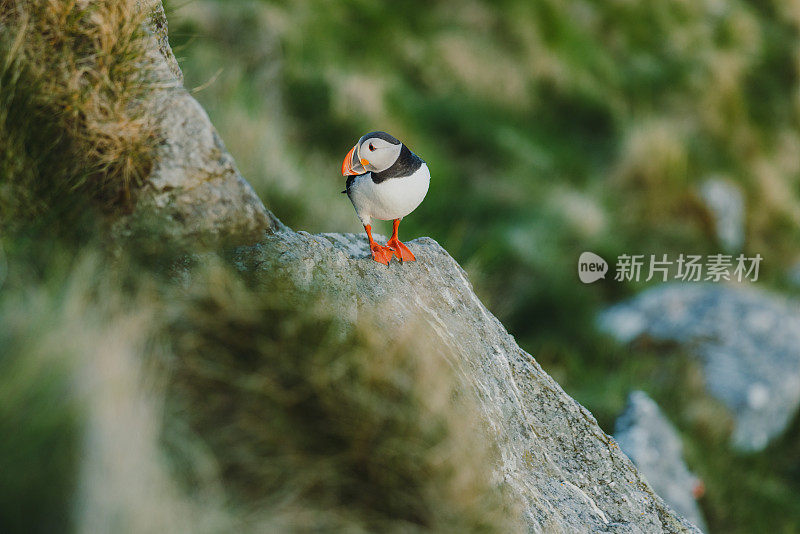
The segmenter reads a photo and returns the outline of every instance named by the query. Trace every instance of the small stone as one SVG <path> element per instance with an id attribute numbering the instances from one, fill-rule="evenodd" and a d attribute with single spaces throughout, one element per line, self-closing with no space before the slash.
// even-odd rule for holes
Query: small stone
<path id="1" fill-rule="evenodd" d="M 717 238 L 725 250 L 731 252 L 739 252 L 744 244 L 744 220 L 745 216 L 744 199 L 739 187 L 727 180 L 719 178 L 713 178 L 705 181 L 700 188 L 700 195 L 713 216 L 715 229 Z"/>

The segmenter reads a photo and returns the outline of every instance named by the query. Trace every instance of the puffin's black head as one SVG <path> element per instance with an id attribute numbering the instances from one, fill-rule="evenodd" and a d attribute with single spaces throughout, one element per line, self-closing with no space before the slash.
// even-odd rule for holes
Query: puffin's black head
<path id="1" fill-rule="evenodd" d="M 358 142 L 348 153 L 343 162 L 342 169 L 342 175 L 355 175 L 370 172 L 381 172 L 392 166 L 400 155 L 403 146 L 401 142 L 386 132 L 380 131 L 375 131 L 366 134 L 360 138 Z"/>

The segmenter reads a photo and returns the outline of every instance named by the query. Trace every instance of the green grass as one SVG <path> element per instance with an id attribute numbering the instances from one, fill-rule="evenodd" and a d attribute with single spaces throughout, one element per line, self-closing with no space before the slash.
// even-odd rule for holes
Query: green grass
<path id="1" fill-rule="evenodd" d="M 4 347 L 0 362 L 0 431 L 4 437 L 0 446 L 0 469 L 4 473 L 0 485 L 0 521 L 7 532 L 51 532 L 68 530 L 72 520 L 71 499 L 77 480 L 77 469 L 80 447 L 80 413 L 69 379 L 70 349 L 55 350 L 40 343 L 54 325 L 54 310 L 59 304 L 57 296 L 47 301 L 44 309 L 32 302 L 37 296 L 31 291 L 26 294 L 12 294 L 6 289 L 0 302 L 0 344 Z"/>

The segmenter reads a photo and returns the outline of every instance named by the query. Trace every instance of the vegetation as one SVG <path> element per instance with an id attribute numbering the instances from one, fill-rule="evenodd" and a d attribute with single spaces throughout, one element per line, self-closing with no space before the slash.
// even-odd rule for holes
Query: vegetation
<path id="1" fill-rule="evenodd" d="M 106 0 L 92 3 L 4 0 L 0 6 L 3 46 L 0 129 L 3 146 L 1 169 L 4 180 L 0 207 L 5 225 L 36 219 L 51 209 L 62 209 L 64 195 L 73 197 L 76 190 L 98 202 L 100 206 L 118 205 L 130 200 L 132 189 L 149 174 L 155 131 L 137 103 L 148 90 L 149 72 L 141 60 L 144 51 L 145 33 L 141 25 L 143 16 L 131 2 Z M 54 176 L 40 175 L 42 168 L 58 173 Z"/>
<path id="2" fill-rule="evenodd" d="M 701 181 L 717 176 L 740 186 L 747 202 L 745 254 L 765 257 L 759 287 L 796 295 L 786 278 L 787 267 L 797 261 L 800 218 L 797 43 L 800 15 L 793 1 L 598 2 L 587 0 L 404 2 L 221 1 L 197 0 L 187 4 L 170 3 L 171 39 L 190 86 L 210 114 L 246 177 L 277 216 L 294 228 L 312 231 L 362 231 L 348 202 L 341 195 L 340 159 L 364 131 L 382 128 L 404 140 L 433 168 L 431 190 L 423 205 L 403 222 L 404 236 L 434 236 L 466 269 L 485 303 L 568 392 L 589 408 L 609 433 L 630 389 L 641 388 L 652 394 L 682 431 L 690 465 L 704 480 L 709 491 L 701 503 L 713 532 L 796 531 L 800 521 L 796 423 L 768 451 L 750 456 L 730 451 L 727 442 L 733 424 L 723 408 L 705 393 L 698 364 L 669 347 L 643 346 L 623 350 L 595 331 L 594 319 L 600 308 L 640 291 L 646 284 L 603 281 L 587 287 L 576 281 L 575 264 L 580 253 L 588 249 L 610 260 L 624 253 L 714 253 L 719 251 L 710 214 L 697 193 Z"/>

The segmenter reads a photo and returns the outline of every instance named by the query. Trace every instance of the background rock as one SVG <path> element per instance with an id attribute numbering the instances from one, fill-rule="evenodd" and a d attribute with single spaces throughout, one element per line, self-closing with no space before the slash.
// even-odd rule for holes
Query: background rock
<path id="1" fill-rule="evenodd" d="M 616 421 L 614 437 L 625 454 L 631 459 L 653 488 L 671 507 L 688 519 L 703 531 L 707 530 L 701 511 L 695 499 L 695 495 L 702 490 L 702 482 L 686 468 L 682 454 L 682 444 L 678 433 L 663 414 L 656 403 L 644 391 L 634 391 L 629 396 L 625 410 Z"/>
<path id="2" fill-rule="evenodd" d="M 668 284 L 649 289 L 628 302 L 617 305 L 602 313 L 599 319 L 600 327 L 624 343 L 645 335 L 661 341 L 677 342 L 701 359 L 704 367 L 706 384 L 711 394 L 723 401 L 735 416 L 736 425 L 732 438 L 734 446 L 744 450 L 759 450 L 764 448 L 770 439 L 780 434 L 791 420 L 800 404 L 800 308 L 796 304 L 756 290 L 709 284 Z"/>
<path id="3" fill-rule="evenodd" d="M 705 180 L 700 188 L 700 195 L 713 216 L 716 235 L 718 240 L 725 250 L 732 252 L 741 250 L 744 242 L 745 211 L 743 194 L 737 186 L 727 180 L 716 178 Z"/>

